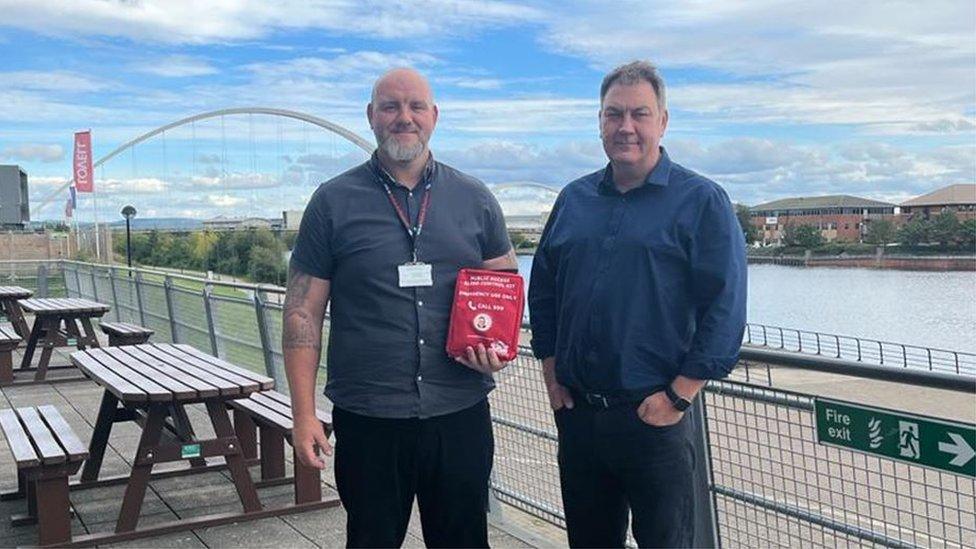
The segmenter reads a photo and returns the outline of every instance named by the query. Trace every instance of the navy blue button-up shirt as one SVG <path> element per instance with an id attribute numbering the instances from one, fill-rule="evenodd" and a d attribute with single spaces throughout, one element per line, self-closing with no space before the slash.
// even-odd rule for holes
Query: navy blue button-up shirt
<path id="1" fill-rule="evenodd" d="M 651 390 L 669 383 L 678 375 L 700 379 L 715 379 L 727 376 L 737 361 L 746 319 L 747 273 L 744 238 L 728 195 L 716 183 L 671 161 L 662 147 L 660 160 L 641 186 L 623 194 L 615 189 L 610 166 L 567 184 L 556 201 L 534 259 L 528 300 L 533 334 L 532 347 L 537 358 L 555 357 L 557 381 L 578 390 L 608 393 Z"/>

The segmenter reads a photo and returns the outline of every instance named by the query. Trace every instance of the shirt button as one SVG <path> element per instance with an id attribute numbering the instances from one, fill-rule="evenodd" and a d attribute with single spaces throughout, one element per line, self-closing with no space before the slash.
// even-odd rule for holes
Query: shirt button
<path id="1" fill-rule="evenodd" d="M 418 342 L 420 346 L 425 344 L 425 340 L 423 338 L 419 338 Z"/>
<path id="2" fill-rule="evenodd" d="M 424 306 L 423 305 L 423 301 L 422 300 L 418 300 L 417 302 L 417 306 L 420 307 Z"/>
<path id="3" fill-rule="evenodd" d="M 416 378 L 416 379 L 418 382 L 422 381 L 423 378 L 422 375 L 418 375 Z"/>

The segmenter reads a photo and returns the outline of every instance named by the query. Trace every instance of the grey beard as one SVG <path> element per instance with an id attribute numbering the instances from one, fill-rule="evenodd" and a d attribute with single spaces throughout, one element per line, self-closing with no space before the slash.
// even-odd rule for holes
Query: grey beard
<path id="1" fill-rule="evenodd" d="M 416 145 L 412 146 L 401 146 L 392 135 L 381 143 L 381 147 L 388 156 L 395 161 L 402 162 L 408 162 L 414 160 L 424 151 L 426 144 L 422 141 L 418 141 Z"/>

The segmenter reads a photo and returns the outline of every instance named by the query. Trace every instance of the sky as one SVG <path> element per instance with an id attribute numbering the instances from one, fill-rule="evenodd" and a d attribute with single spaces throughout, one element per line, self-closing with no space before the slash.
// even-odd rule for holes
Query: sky
<path id="1" fill-rule="evenodd" d="M 648 59 L 659 67 L 668 85 L 669 127 L 663 143 L 673 160 L 722 184 L 733 201 L 752 205 L 784 197 L 841 194 L 899 202 L 950 184 L 976 182 L 976 3 L 970 1 L 614 1 L 366 1 L 0 0 L 0 164 L 18 164 L 30 175 L 32 204 L 37 206 L 71 177 L 72 132 L 91 128 L 96 159 L 141 134 L 195 114 L 235 107 L 267 107 L 306 113 L 340 125 L 373 142 L 364 112 L 373 81 L 390 67 L 412 66 L 430 78 L 441 114 L 431 145 L 436 157 L 493 185 L 529 181 L 557 189 L 607 163 L 598 138 L 599 85 L 605 72 L 633 59 Z M 302 122 L 259 115 L 238 115 L 211 119 L 176 128 L 114 158 L 95 173 L 99 216 L 115 221 L 120 203 L 135 203 L 141 215 L 191 217 L 264 215 L 300 207 L 318 184 L 363 160 L 366 154 L 336 135 Z M 551 193 L 514 190 L 499 193 L 507 213 L 544 211 Z M 65 191 L 34 215 L 35 219 L 60 219 Z M 96 202 L 85 194 L 76 218 L 95 216 Z"/>

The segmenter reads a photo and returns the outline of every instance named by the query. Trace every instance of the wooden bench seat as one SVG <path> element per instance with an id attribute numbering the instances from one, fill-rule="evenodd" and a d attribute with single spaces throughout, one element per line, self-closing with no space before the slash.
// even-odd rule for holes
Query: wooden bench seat
<path id="1" fill-rule="evenodd" d="M 13 326 L 5 325 L 0 325 L 0 385 L 12 383 L 14 378 L 13 373 L 13 362 L 12 360 L 13 352 L 18 346 L 22 340 L 21 336 L 17 334 Z"/>
<path id="2" fill-rule="evenodd" d="M 109 338 L 109 346 L 115 346 L 134 345 L 146 343 L 150 337 L 154 334 L 154 330 L 134 324 L 122 322 L 100 322 L 99 327 Z"/>
<path id="3" fill-rule="evenodd" d="M 82 463 L 88 456 L 88 451 L 55 407 L 48 405 L 0 410 L 0 426 L 5 436 L 18 471 L 18 489 L 27 499 L 27 515 L 12 517 L 12 524 L 38 523 L 38 545 L 60 544 L 71 540 L 71 534 L 68 477 L 77 472 Z"/>
<path id="4" fill-rule="evenodd" d="M 257 433 L 260 432 L 260 458 L 261 478 L 264 482 L 285 478 L 284 444 L 286 440 L 293 446 L 291 439 L 293 427 L 292 412 L 289 397 L 273 390 L 267 390 L 250 394 L 250 398 L 227 401 L 233 411 L 234 427 L 246 458 L 257 458 Z M 320 470 L 301 464 L 293 447 L 295 504 L 321 501 Z M 328 437 L 331 432 L 331 415 L 317 409 L 317 417 L 322 423 Z"/>

